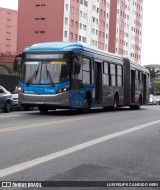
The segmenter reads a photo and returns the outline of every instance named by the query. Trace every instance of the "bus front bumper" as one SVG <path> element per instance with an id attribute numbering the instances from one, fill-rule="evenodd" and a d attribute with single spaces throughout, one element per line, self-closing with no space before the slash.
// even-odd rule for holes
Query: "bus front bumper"
<path id="1" fill-rule="evenodd" d="M 19 104 L 23 106 L 35 106 L 33 107 L 42 106 L 46 106 L 58 108 L 69 107 L 70 103 L 69 105 L 69 92 L 64 92 L 60 94 L 50 95 L 34 94 L 27 94 L 20 92 L 19 95 Z"/>

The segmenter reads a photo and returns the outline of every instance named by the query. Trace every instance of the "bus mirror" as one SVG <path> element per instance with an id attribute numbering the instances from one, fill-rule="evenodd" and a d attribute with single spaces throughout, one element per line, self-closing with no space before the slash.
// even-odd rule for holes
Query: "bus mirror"
<path id="1" fill-rule="evenodd" d="M 75 66 L 75 74 L 79 74 L 80 72 L 81 65 L 80 61 L 78 57 L 76 57 L 73 59 L 73 63 Z"/>

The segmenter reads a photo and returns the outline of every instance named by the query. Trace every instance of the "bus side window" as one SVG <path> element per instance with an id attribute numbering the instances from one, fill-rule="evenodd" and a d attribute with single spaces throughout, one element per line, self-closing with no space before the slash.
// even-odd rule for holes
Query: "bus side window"
<path id="1" fill-rule="evenodd" d="M 110 71 L 108 70 L 110 70 L 110 66 L 109 63 L 105 62 L 103 64 L 103 84 L 106 85 L 110 85 L 110 74 L 109 76 Z"/>
<path id="2" fill-rule="evenodd" d="M 116 66 L 114 64 L 110 64 L 110 68 L 111 80 L 111 86 L 116 86 Z"/>
<path id="3" fill-rule="evenodd" d="M 136 71 L 136 84 L 139 85 L 140 83 L 140 71 Z"/>
<path id="4" fill-rule="evenodd" d="M 123 67 L 119 65 L 117 65 L 117 86 L 122 87 L 123 85 L 123 68 L 122 70 Z"/>
<path id="5" fill-rule="evenodd" d="M 82 61 L 83 59 L 82 65 L 83 63 L 82 69 L 83 83 L 84 85 L 91 84 L 91 60 L 87 58 L 83 58 Z"/>

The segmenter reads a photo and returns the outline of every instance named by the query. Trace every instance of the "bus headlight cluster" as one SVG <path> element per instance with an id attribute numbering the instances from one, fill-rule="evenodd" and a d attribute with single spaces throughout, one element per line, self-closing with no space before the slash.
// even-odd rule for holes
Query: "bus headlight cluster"
<path id="1" fill-rule="evenodd" d="M 60 88 L 57 90 L 57 94 L 60 93 L 61 93 L 65 92 L 69 90 L 69 86 L 65 86 L 65 87 Z"/>
<path id="2" fill-rule="evenodd" d="M 16 91 L 19 92 L 17 91 L 24 93 L 24 89 L 20 86 L 16 86 L 15 91 Z"/>

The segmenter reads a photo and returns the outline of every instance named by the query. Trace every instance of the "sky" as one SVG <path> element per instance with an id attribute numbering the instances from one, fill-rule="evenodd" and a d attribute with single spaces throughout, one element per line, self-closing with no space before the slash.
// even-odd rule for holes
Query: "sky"
<path id="1" fill-rule="evenodd" d="M 142 33 L 142 44 L 141 59 L 141 63 L 142 65 L 155 64 L 160 64 L 160 20 L 159 22 L 160 14 L 160 0 L 142 0 L 144 1 L 143 6 L 143 14 Z M 7 8 L 11 9 L 18 10 L 18 0 L 0 0 L 0 7 Z"/>

